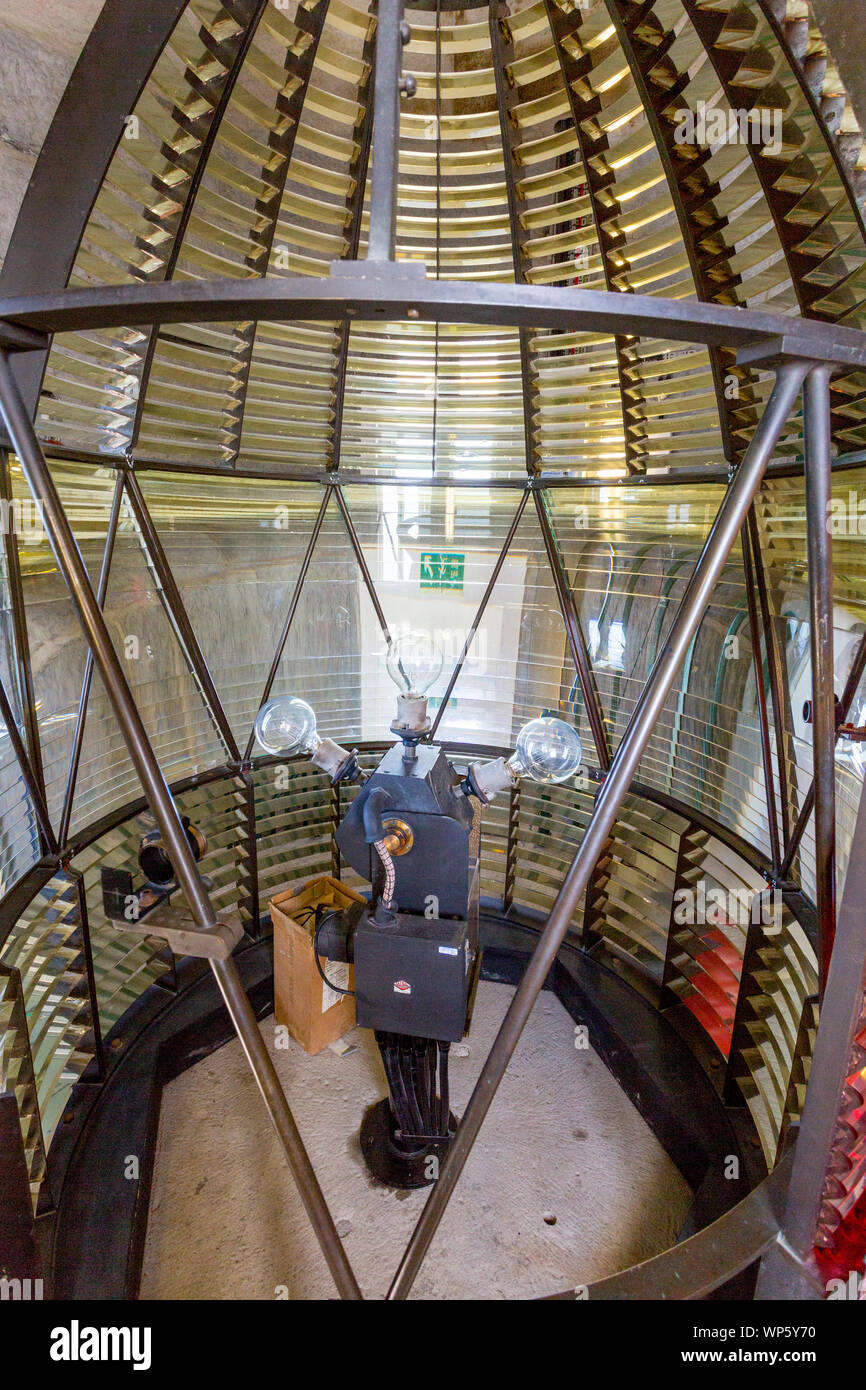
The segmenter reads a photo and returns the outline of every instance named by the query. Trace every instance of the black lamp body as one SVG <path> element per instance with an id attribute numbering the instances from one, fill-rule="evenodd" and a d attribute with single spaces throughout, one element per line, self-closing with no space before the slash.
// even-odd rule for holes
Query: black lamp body
<path id="1" fill-rule="evenodd" d="M 373 1173 L 394 1186 L 417 1186 L 434 1179 L 426 1159 L 449 1143 L 454 1124 L 447 1102 L 447 1048 L 466 1034 L 481 963 L 478 928 L 479 892 L 480 804 L 460 790 L 460 780 L 441 749 L 423 743 L 411 749 L 396 743 L 362 787 L 339 827 L 335 838 L 344 860 L 373 885 L 371 909 L 323 923 L 318 949 L 327 958 L 353 960 L 357 1024 L 375 1030 L 389 1084 L 390 1098 L 369 1111 L 362 1129 L 362 1148 Z M 384 870 L 372 838 L 384 839 L 395 824 L 411 843 L 394 854 L 393 909 L 381 910 Z"/>

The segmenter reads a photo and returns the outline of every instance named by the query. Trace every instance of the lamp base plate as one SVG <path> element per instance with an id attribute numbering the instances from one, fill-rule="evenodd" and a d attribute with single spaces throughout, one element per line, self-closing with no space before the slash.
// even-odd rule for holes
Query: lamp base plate
<path id="1" fill-rule="evenodd" d="M 449 1135 L 447 1139 L 415 1141 L 403 1148 L 395 1131 L 395 1124 L 389 1099 L 385 1097 L 369 1107 L 364 1115 L 360 1131 L 361 1151 L 368 1169 L 377 1180 L 391 1187 L 409 1190 L 431 1185 L 436 1179 L 457 1127 L 456 1117 L 449 1111 Z"/>

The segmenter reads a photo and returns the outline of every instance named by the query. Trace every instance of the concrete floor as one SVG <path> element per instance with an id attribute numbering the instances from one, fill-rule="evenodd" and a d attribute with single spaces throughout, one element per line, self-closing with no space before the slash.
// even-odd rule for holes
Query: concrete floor
<path id="1" fill-rule="evenodd" d="M 573 1023 L 555 996 L 545 992 L 536 1006 L 414 1288 L 417 1299 L 528 1298 L 592 1281 L 652 1255 L 671 1245 L 690 1205 L 689 1188 L 595 1053 L 575 1048 Z M 238 1044 L 233 1042 L 182 1074 L 164 1092 L 141 1294 L 154 1299 L 255 1299 L 332 1297 L 333 1287 Z M 287 1050 L 275 1050 L 273 1018 L 261 1026 L 365 1297 L 382 1298 L 425 1199 L 425 1192 L 397 1193 L 368 1177 L 356 1137 L 363 1109 L 386 1090 L 371 1032 L 355 1030 L 347 1038 L 358 1050 L 341 1058 L 329 1049 L 312 1059 L 292 1042 Z M 459 1117 L 514 990 L 505 984 L 481 983 L 470 1038 L 451 1052 L 452 1106 Z"/>

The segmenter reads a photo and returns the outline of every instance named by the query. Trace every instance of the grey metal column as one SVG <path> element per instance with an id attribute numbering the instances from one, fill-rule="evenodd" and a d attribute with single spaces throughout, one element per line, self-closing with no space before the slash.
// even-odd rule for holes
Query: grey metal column
<path id="1" fill-rule="evenodd" d="M 370 187 L 370 212 L 368 260 L 393 261 L 395 256 L 402 49 L 401 25 L 403 20 L 404 0 L 378 0 L 377 9 L 376 53 L 373 97 L 374 110 L 372 164 Z"/>
<path id="2" fill-rule="evenodd" d="M 824 1296 L 817 1270 L 811 1262 L 829 1157 L 836 1143 L 836 1133 L 856 1029 L 863 1009 L 866 980 L 866 914 L 863 909 L 866 892 L 866 794 L 861 794 L 839 917 L 836 941 L 828 972 L 827 982 L 779 1239 L 763 1260 L 756 1293 L 757 1299 L 814 1299 Z"/>
<path id="3" fill-rule="evenodd" d="M 835 711 L 832 565 L 832 543 L 828 526 L 828 512 L 831 495 L 831 437 L 829 383 L 832 369 L 821 365 L 808 373 L 804 388 L 805 466 L 808 568 L 809 575 L 813 753 L 815 804 L 816 901 L 819 930 L 819 969 L 822 994 L 826 983 L 835 932 Z"/>
<path id="4" fill-rule="evenodd" d="M 781 367 L 763 417 L 720 508 L 666 642 L 651 671 L 601 789 L 577 855 L 570 866 L 546 924 L 485 1063 L 440 1174 L 407 1247 L 388 1295 L 393 1300 L 407 1297 L 528 1018 L 573 917 L 592 870 L 604 846 L 689 645 L 694 636 L 731 549 L 743 525 L 774 448 L 809 369 L 809 364 L 796 362 Z"/>
<path id="5" fill-rule="evenodd" d="M 178 880 L 197 924 L 203 930 L 215 930 L 217 919 L 185 835 L 178 812 L 149 741 L 95 595 L 60 498 L 37 439 L 10 365 L 10 354 L 0 348 L 0 409 L 34 498 L 42 504 L 45 526 L 59 569 L 64 576 L 89 645 L 118 720 L 131 757 L 177 873 Z M 343 1297 L 362 1297 L 348 1261 L 233 961 L 229 959 L 209 962 L 282 1145 L 334 1281 Z"/>

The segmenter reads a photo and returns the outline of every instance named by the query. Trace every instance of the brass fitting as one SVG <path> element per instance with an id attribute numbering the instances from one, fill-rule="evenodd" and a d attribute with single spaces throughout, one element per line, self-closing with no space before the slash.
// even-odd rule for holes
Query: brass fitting
<path id="1" fill-rule="evenodd" d="M 414 842 L 414 837 L 411 829 L 404 821 L 393 819 L 382 820 L 383 827 L 387 832 L 384 841 L 385 848 L 391 856 L 398 857 L 406 853 L 411 849 Z"/>

